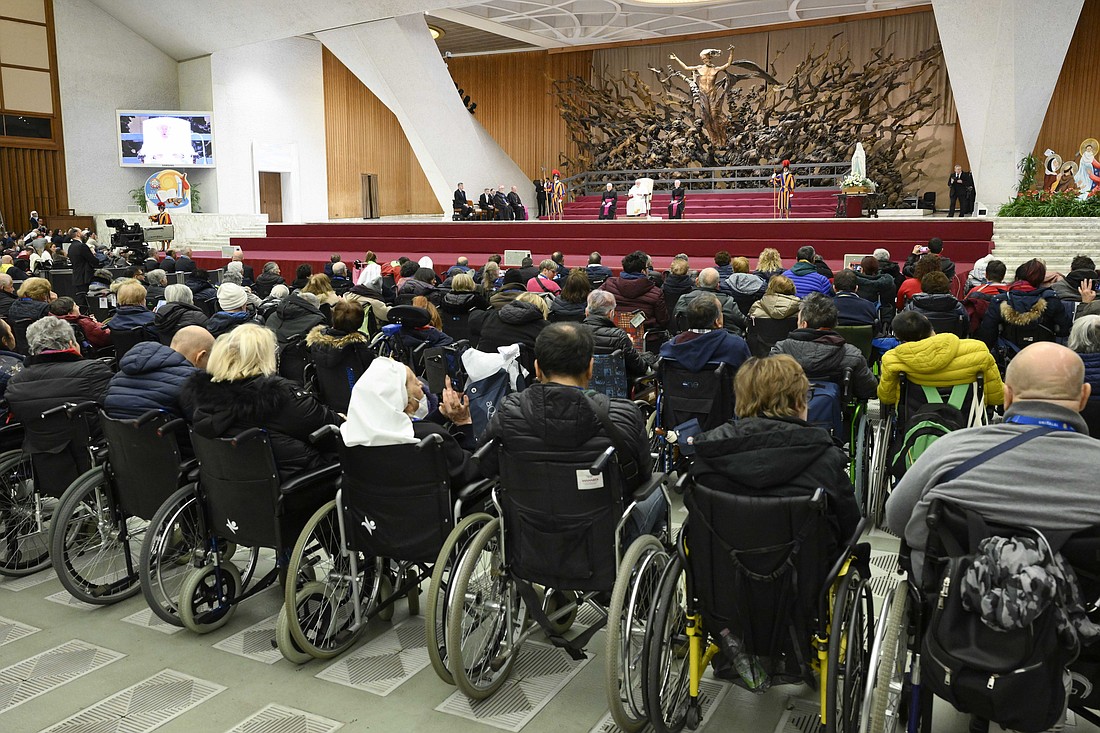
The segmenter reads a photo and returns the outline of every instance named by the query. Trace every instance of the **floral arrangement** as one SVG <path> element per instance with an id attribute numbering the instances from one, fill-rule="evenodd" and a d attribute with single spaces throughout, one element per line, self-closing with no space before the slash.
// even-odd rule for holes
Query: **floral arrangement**
<path id="1" fill-rule="evenodd" d="M 865 188 L 873 191 L 877 190 L 877 184 L 873 181 L 865 177 L 862 177 L 857 174 L 850 174 L 841 181 L 841 188 L 845 189 L 854 188 Z"/>

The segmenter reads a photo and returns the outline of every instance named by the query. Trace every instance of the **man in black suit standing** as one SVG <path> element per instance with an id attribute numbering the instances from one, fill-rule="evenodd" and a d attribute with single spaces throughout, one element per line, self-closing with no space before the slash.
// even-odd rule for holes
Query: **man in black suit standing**
<path id="1" fill-rule="evenodd" d="M 72 278 L 76 304 L 87 307 L 86 295 L 95 270 L 99 266 L 99 262 L 95 255 L 84 241 L 84 234 L 77 229 L 73 229 L 70 233 L 72 238 L 68 248 L 68 255 L 72 271 Z"/>
<path id="2" fill-rule="evenodd" d="M 473 216 L 474 210 L 469 204 L 464 188 L 464 183 L 457 183 L 457 189 L 454 193 L 453 198 L 453 206 L 455 213 L 456 220 L 461 219 L 468 219 Z"/>
<path id="3" fill-rule="evenodd" d="M 949 179 L 949 188 L 950 204 L 948 218 L 954 215 L 956 204 L 959 203 L 959 214 L 961 218 L 969 213 L 974 192 L 974 183 L 972 173 L 963 171 L 961 165 L 955 164 L 954 170 Z"/>

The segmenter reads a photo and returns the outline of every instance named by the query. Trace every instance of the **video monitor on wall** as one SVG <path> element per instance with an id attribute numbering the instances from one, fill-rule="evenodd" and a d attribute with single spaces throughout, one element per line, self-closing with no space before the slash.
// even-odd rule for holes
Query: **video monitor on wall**
<path id="1" fill-rule="evenodd" d="M 117 114 L 117 129 L 119 141 L 120 165 L 126 167 L 215 167 L 215 162 L 212 117 L 211 112 L 141 111 L 119 110 Z"/>

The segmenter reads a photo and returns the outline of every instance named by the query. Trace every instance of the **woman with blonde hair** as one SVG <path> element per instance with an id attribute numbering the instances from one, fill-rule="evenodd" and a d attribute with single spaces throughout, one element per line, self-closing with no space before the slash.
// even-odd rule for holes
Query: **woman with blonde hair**
<path id="1" fill-rule="evenodd" d="M 796 290 L 793 281 L 782 275 L 776 275 L 769 280 L 767 289 L 763 297 L 752 305 L 749 313 L 750 317 L 755 318 L 784 319 L 797 316 L 801 301 L 795 294 Z"/>
<path id="2" fill-rule="evenodd" d="M 485 309 L 489 307 L 488 301 L 478 289 L 471 275 L 465 273 L 454 276 L 451 280 L 451 291 L 445 291 L 439 303 L 440 310 L 448 314 L 459 315 L 465 314 L 474 310 Z"/>
<path id="3" fill-rule="evenodd" d="M 539 333 L 548 325 L 549 309 L 543 297 L 534 293 L 524 292 L 498 310 L 487 311 L 483 319 L 471 322 L 471 342 L 476 344 L 477 349 L 484 352 L 495 353 L 499 347 L 520 343 L 533 355 L 534 345 Z"/>
<path id="4" fill-rule="evenodd" d="M 11 303 L 6 319 L 10 324 L 22 321 L 33 322 L 48 314 L 48 304 L 58 297 L 53 291 L 49 280 L 39 277 L 30 277 L 23 281 L 17 292 L 18 300 Z"/>
<path id="5" fill-rule="evenodd" d="M 809 382 L 800 365 L 789 355 L 775 355 L 762 358 L 751 358 L 741 366 L 735 377 L 736 413 L 738 419 L 701 434 L 694 441 L 695 459 L 691 469 L 692 479 L 709 488 L 752 496 L 812 496 L 819 487 L 828 495 L 827 505 L 836 548 L 849 538 L 859 522 L 860 512 L 847 471 L 848 455 L 835 445 L 828 431 L 808 424 Z"/>
<path id="6" fill-rule="evenodd" d="M 307 284 L 302 290 L 303 292 L 310 293 L 317 295 L 322 305 L 327 305 L 331 308 L 339 299 L 339 298 L 332 286 L 330 278 L 324 274 L 316 274 L 309 277 Z"/>
<path id="7" fill-rule="evenodd" d="M 267 431 L 282 482 L 305 471 L 321 467 L 326 461 L 310 441 L 309 436 L 323 425 L 340 423 L 339 416 L 295 384 L 277 374 L 275 334 L 270 330 L 256 324 L 244 324 L 219 337 L 209 355 L 206 370 L 196 373 L 184 387 L 180 398 L 186 412 L 193 414 L 192 426 L 196 433 L 208 438 L 230 437 L 250 428 L 261 428 Z"/>
<path id="8" fill-rule="evenodd" d="M 766 281 L 777 275 L 781 275 L 785 270 L 783 262 L 777 249 L 773 248 L 766 248 L 760 252 L 758 259 L 757 268 L 754 273 Z"/>

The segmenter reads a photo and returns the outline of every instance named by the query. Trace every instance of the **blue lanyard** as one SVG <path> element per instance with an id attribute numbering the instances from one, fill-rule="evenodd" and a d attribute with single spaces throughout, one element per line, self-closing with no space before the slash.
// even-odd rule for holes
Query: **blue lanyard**
<path id="1" fill-rule="evenodd" d="M 1009 423 L 1029 425 L 1039 425 L 1053 430 L 1071 432 L 1077 432 L 1075 428 L 1066 422 L 1042 418 L 1020 415 L 1015 415 L 1005 419 L 1004 422 Z"/>

